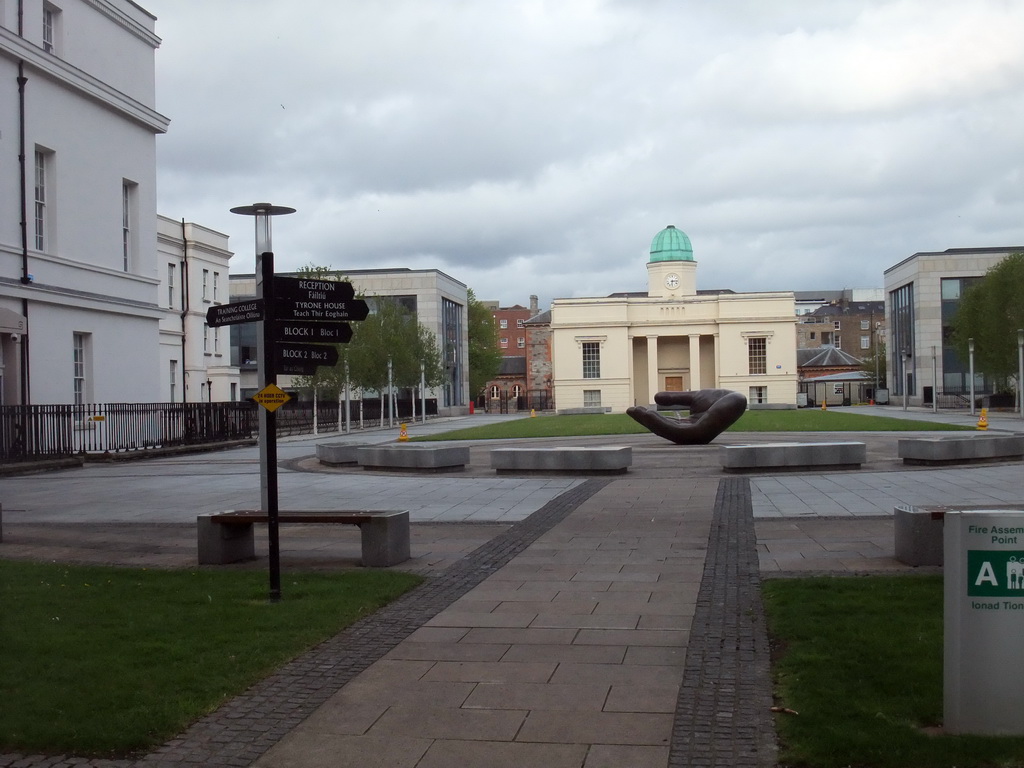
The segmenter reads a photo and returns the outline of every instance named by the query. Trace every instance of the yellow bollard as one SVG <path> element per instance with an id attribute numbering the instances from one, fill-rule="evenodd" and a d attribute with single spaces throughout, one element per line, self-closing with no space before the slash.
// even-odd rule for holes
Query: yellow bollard
<path id="1" fill-rule="evenodd" d="M 409 438 L 407 430 L 407 426 L 404 422 L 400 426 L 400 433 L 397 441 L 404 442 L 408 442 Z"/>
<path id="2" fill-rule="evenodd" d="M 982 408 L 980 412 L 980 417 L 977 423 L 977 429 L 983 431 L 988 429 L 987 412 L 987 408 Z"/>
<path id="3" fill-rule="evenodd" d="M 531 415 L 530 413 L 531 418 L 536 418 L 536 414 L 535 409 L 531 409 Z"/>
<path id="4" fill-rule="evenodd" d="M 821 406 L 821 410 L 823 411 L 827 411 L 826 400 L 823 398 Z"/>

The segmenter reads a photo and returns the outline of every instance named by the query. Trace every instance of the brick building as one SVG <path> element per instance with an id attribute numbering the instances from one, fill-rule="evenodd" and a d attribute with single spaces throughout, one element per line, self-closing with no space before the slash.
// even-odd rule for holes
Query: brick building
<path id="1" fill-rule="evenodd" d="M 495 302 L 485 302 L 492 312 L 497 330 L 498 345 L 503 357 L 497 376 L 487 383 L 481 405 L 489 410 L 509 411 L 534 408 L 543 410 L 549 408 L 551 388 L 550 313 L 540 313 L 537 295 L 531 295 L 529 308 L 518 304 L 502 308 Z"/>

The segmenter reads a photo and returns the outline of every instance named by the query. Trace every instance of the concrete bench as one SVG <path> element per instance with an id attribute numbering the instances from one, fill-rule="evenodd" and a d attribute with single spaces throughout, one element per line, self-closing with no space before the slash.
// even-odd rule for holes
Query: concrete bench
<path id="1" fill-rule="evenodd" d="M 470 459 L 469 446 L 392 444 L 362 447 L 357 452 L 358 465 L 368 470 L 392 470 L 437 472 L 463 469 Z"/>
<path id="2" fill-rule="evenodd" d="M 278 516 L 279 524 L 344 524 L 360 526 L 362 565 L 366 567 L 386 567 L 403 562 L 410 558 L 410 528 L 408 511 L 281 511 Z M 253 524 L 268 522 L 268 516 L 264 511 L 235 510 L 222 513 L 199 515 L 197 519 L 198 564 L 225 564 L 255 558 Z"/>
<path id="3" fill-rule="evenodd" d="M 997 461 L 1002 460 L 1019 460 L 1024 457 L 1024 435 L 978 435 L 974 436 L 953 437 L 949 436 L 905 438 L 899 439 L 897 451 L 904 464 L 929 466 Z"/>
<path id="4" fill-rule="evenodd" d="M 745 472 L 763 469 L 788 470 L 835 468 L 858 468 L 866 461 L 866 444 L 861 442 L 823 442 L 819 443 L 773 443 L 721 446 L 721 465 L 726 472 Z"/>
<path id="5" fill-rule="evenodd" d="M 626 473 L 632 462 L 632 449 L 628 446 L 601 447 L 551 447 L 507 448 L 491 449 L 490 454 L 491 466 L 500 474 L 530 473 L 602 474 L 607 473 Z"/>
<path id="6" fill-rule="evenodd" d="M 944 507 L 916 507 L 908 505 L 896 505 L 894 509 L 894 539 L 896 559 L 905 564 L 913 566 L 941 566 L 943 562 L 944 540 Z"/>
<path id="7" fill-rule="evenodd" d="M 560 409 L 556 411 L 557 415 L 587 415 L 611 413 L 611 407 L 593 406 L 582 406 L 584 407 L 579 407 Z"/>
<path id="8" fill-rule="evenodd" d="M 316 454 L 320 463 L 327 466 L 333 466 L 354 465 L 358 463 L 357 451 L 361 448 L 366 447 L 366 443 L 349 443 L 337 442 L 320 444 L 316 445 Z"/>

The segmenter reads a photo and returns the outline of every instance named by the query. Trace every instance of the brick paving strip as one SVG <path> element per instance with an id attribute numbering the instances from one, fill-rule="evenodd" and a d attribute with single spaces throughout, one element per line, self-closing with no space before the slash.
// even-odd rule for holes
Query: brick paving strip
<path id="1" fill-rule="evenodd" d="M 702 580 L 691 630 L 682 683 L 677 704 L 669 762 L 670 768 L 702 768 L 716 766 L 735 768 L 770 768 L 776 765 L 776 734 L 770 708 L 773 704 L 768 639 L 760 586 L 760 579 L 749 480 L 745 478 L 727 478 L 720 481 Z"/>

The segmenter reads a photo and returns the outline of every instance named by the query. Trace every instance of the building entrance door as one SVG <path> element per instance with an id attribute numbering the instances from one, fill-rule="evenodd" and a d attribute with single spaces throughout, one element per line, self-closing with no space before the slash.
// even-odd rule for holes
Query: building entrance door
<path id="1" fill-rule="evenodd" d="M 683 376 L 679 375 L 665 376 L 665 391 L 674 391 L 672 392 L 684 391 Z"/>

